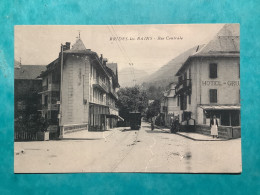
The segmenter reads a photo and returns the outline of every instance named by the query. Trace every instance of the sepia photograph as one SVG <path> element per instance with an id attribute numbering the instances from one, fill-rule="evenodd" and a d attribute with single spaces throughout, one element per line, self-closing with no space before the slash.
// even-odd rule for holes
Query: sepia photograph
<path id="1" fill-rule="evenodd" d="M 97 172 L 164 173 L 242 173 L 241 140 L 240 89 L 240 24 L 182 24 L 126 25 L 15 25 L 14 31 L 14 173 L 93 173 Z"/>

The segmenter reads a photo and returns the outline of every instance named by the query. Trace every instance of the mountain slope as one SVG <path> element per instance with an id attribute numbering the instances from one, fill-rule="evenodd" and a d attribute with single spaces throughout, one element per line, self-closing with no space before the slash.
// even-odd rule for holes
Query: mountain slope
<path id="1" fill-rule="evenodd" d="M 167 81 L 171 82 L 176 80 L 175 75 L 182 64 L 186 61 L 188 57 L 194 53 L 200 48 L 204 45 L 198 45 L 200 46 L 196 46 L 184 52 L 170 61 L 165 65 L 160 68 L 160 69 L 149 76 L 144 82 L 150 83 L 154 83 L 158 81 Z"/>
<path id="2" fill-rule="evenodd" d="M 142 83 L 145 78 L 148 77 L 148 73 L 143 70 L 134 69 L 134 68 L 129 67 L 121 70 L 120 69 L 118 74 L 119 78 L 119 83 L 121 87 L 130 87 L 134 85 L 134 77 L 136 81 L 136 84 Z"/>

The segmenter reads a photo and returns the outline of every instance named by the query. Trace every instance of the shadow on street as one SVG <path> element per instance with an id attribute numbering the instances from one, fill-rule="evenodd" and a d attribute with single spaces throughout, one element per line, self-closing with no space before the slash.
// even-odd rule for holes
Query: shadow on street
<path id="1" fill-rule="evenodd" d="M 104 138 L 63 138 L 58 141 L 63 141 L 66 140 L 64 141 L 75 140 L 100 140 Z"/>
<path id="2" fill-rule="evenodd" d="M 160 129 L 154 129 L 153 131 L 151 130 L 146 130 L 147 133 L 167 133 L 168 135 L 169 132 L 158 130 Z"/>

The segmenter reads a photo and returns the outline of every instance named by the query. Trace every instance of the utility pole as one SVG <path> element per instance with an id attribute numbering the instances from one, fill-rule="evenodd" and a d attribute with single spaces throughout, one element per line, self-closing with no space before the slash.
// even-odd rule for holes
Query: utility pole
<path id="1" fill-rule="evenodd" d="M 60 99 L 59 114 L 59 123 L 60 133 L 59 138 L 63 138 L 64 132 L 63 126 L 62 125 L 62 121 L 61 123 L 62 119 L 62 94 L 63 78 L 63 46 L 61 43 L 61 70 L 60 68 L 61 73 L 60 76 L 61 74 L 60 83 Z"/>

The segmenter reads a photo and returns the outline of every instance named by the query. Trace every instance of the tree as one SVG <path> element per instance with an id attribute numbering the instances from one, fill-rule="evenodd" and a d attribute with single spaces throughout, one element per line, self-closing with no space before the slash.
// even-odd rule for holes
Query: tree
<path id="1" fill-rule="evenodd" d="M 135 111 L 139 112 L 144 113 L 148 105 L 148 100 L 147 95 L 145 91 L 140 89 L 138 86 L 134 86 L 136 87 L 131 87 L 121 88 L 118 92 L 118 101 L 116 102 L 117 106 L 119 109 L 119 115 L 124 118 L 127 118 L 129 112 L 133 112 Z"/>
<path id="2" fill-rule="evenodd" d="M 146 112 L 146 116 L 148 120 L 150 118 L 156 116 L 160 113 L 160 100 L 154 100 L 148 107 L 147 111 Z"/>

